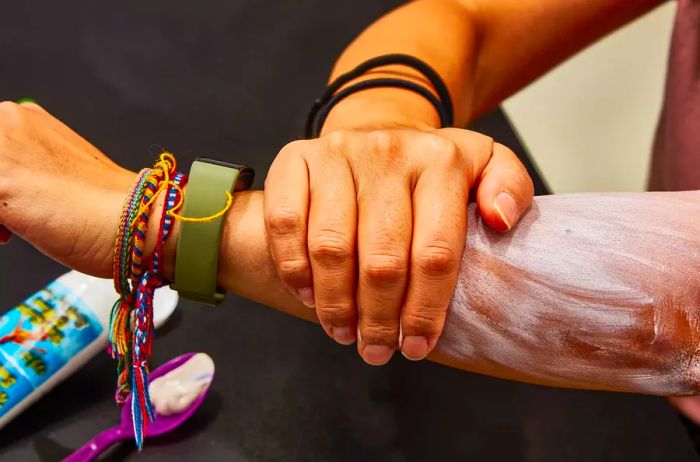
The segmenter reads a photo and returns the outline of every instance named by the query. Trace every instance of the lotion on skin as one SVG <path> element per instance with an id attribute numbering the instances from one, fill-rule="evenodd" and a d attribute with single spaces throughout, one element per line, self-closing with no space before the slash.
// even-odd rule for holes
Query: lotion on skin
<path id="1" fill-rule="evenodd" d="M 118 298 L 111 280 L 92 277 L 75 271 L 69 271 L 0 317 L 0 429 L 15 417 L 88 361 L 107 346 L 110 313 L 113 305 Z M 178 295 L 167 287 L 156 291 L 154 303 L 154 324 L 156 328 L 164 323 L 177 305 Z"/>
<path id="2" fill-rule="evenodd" d="M 440 362 L 463 369 L 509 379 L 556 386 L 636 392 L 659 395 L 680 395 L 700 392 L 700 191 L 661 193 L 572 194 L 537 197 L 518 225 L 503 236 L 487 228 L 472 205 L 469 210 L 470 228 L 460 272 L 444 330 L 433 358 Z"/>

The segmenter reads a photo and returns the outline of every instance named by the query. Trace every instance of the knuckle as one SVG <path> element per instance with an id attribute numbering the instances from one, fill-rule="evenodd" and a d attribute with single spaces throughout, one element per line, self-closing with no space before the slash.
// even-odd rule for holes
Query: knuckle
<path id="1" fill-rule="evenodd" d="M 439 335 L 440 331 L 445 315 L 447 306 L 438 309 L 436 308 L 422 308 L 421 311 L 417 311 L 403 314 L 402 319 L 402 324 L 404 333 L 408 332 L 413 333 L 421 333 L 430 336 Z"/>
<path id="2" fill-rule="evenodd" d="M 516 184 L 524 184 L 528 181 L 529 175 L 525 169 L 518 164 L 510 166 L 506 166 L 501 169 L 501 173 L 503 177 L 503 179 L 512 182 Z"/>
<path id="3" fill-rule="evenodd" d="M 302 153 L 307 149 L 309 140 L 295 140 L 286 144 L 278 153 L 278 157 L 282 156 L 283 157 L 294 155 Z"/>
<path id="4" fill-rule="evenodd" d="M 339 131 L 334 131 L 323 137 L 324 142 L 326 147 L 329 151 L 333 153 L 344 152 L 348 144 L 348 140 L 350 136 L 349 132 L 342 130 L 337 130 Z"/>
<path id="5" fill-rule="evenodd" d="M 354 258 L 354 251 L 353 246 L 344 235 L 337 231 L 327 230 L 310 239 L 309 248 L 311 259 L 320 264 L 327 266 L 333 266 L 343 264 Z"/>
<path id="6" fill-rule="evenodd" d="M 280 277 L 284 282 L 295 282 L 309 273 L 310 269 L 310 265 L 306 259 L 289 259 L 280 261 L 277 266 Z"/>
<path id="7" fill-rule="evenodd" d="M 316 307 L 317 315 L 321 321 L 332 326 L 345 325 L 350 324 L 353 319 L 354 319 L 356 310 L 353 302 L 335 301 L 332 302 L 328 301 L 326 302 L 319 302 Z"/>
<path id="8" fill-rule="evenodd" d="M 475 131 L 467 130 L 469 137 L 474 141 L 472 141 L 476 149 L 483 149 L 489 152 L 493 152 L 496 144 L 497 144 L 493 137 Z"/>
<path id="9" fill-rule="evenodd" d="M 372 130 L 366 134 L 366 142 L 369 150 L 376 153 L 396 153 L 400 151 L 401 147 L 401 143 L 400 138 L 396 132 L 391 130 L 379 129 L 381 130 Z"/>
<path id="10" fill-rule="evenodd" d="M 378 344 L 397 345 L 398 341 L 399 331 L 398 320 L 393 320 L 393 322 L 386 320 L 374 320 L 370 319 L 363 322 L 361 329 L 362 339 L 365 344 Z"/>
<path id="11" fill-rule="evenodd" d="M 405 279 L 408 271 L 406 259 L 396 254 L 391 254 L 385 253 L 383 254 L 373 254 L 366 257 L 361 269 L 362 274 L 366 280 L 375 285 L 393 285 Z"/>
<path id="12" fill-rule="evenodd" d="M 525 192 L 534 193 L 534 185 L 531 177 L 529 173 L 526 168 L 520 160 L 516 156 L 513 168 L 513 175 L 515 182 L 523 187 Z"/>
<path id="13" fill-rule="evenodd" d="M 524 165 L 517 159 L 510 165 L 508 165 L 501 168 L 500 175 L 501 179 L 517 193 L 530 196 L 534 194 L 534 184 L 530 175 Z"/>
<path id="14" fill-rule="evenodd" d="M 469 145 L 474 149 L 484 149 L 489 152 L 493 149 L 495 142 L 493 138 L 487 135 L 471 130 L 456 128 L 444 128 L 433 131 L 433 133 L 438 134 L 452 140 L 452 138 L 458 135 L 461 138 L 467 140 Z"/>
<path id="15" fill-rule="evenodd" d="M 475 132 L 471 132 L 476 138 L 479 143 L 482 144 L 486 148 L 492 151 L 496 143 L 493 137 L 481 133 Z"/>
<path id="16" fill-rule="evenodd" d="M 434 153 L 451 155 L 452 154 L 457 153 L 457 147 L 455 143 L 451 140 L 445 137 L 432 134 L 426 134 L 425 141 L 426 145 L 425 149 L 430 151 Z"/>
<path id="17" fill-rule="evenodd" d="M 415 267 L 420 273 L 430 276 L 436 276 L 453 273 L 458 269 L 460 258 L 454 250 L 446 244 L 433 243 L 416 251 L 413 258 Z"/>
<path id="18" fill-rule="evenodd" d="M 493 142 L 492 146 L 494 150 L 496 150 L 505 155 L 516 160 L 518 160 L 517 156 L 513 150 L 507 146 L 503 144 L 497 142 Z"/>
<path id="19" fill-rule="evenodd" d="M 461 167 L 464 161 L 463 156 L 455 142 L 445 137 L 432 134 L 427 134 L 424 140 L 425 145 L 423 149 L 427 152 L 431 153 L 431 157 L 439 159 L 446 165 L 452 167 Z"/>
<path id="20" fill-rule="evenodd" d="M 286 236 L 292 234 L 297 234 L 303 231 L 304 225 L 301 214 L 288 208 L 277 208 L 267 214 L 266 219 L 268 229 L 271 235 L 276 236 Z"/>

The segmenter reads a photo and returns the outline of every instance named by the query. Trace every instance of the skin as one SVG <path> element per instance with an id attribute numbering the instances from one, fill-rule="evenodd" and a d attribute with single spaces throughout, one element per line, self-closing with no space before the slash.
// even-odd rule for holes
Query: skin
<path id="1" fill-rule="evenodd" d="M 508 236 L 493 232 L 472 205 L 466 216 L 472 223 L 443 335 L 429 359 L 460 369 L 510 379 L 557 386 L 625 391 L 665 395 L 698 392 L 698 341 L 700 337 L 700 283 L 696 276 L 700 245 L 700 191 L 660 193 L 563 195 L 539 198 Z M 136 174 L 119 167 L 60 122 L 35 105 L 2 104 L 0 119 L 13 121 L 11 130 L 0 124 L 0 222 L 64 265 L 98 276 L 110 277 L 114 236 L 123 200 Z M 318 322 L 316 311 L 308 308 L 289 292 L 278 277 L 265 231 L 263 192 L 253 191 L 237 194 L 225 222 L 220 256 L 219 283 L 228 290 L 309 321 Z M 165 246 L 164 273 L 172 275 L 178 229 L 177 224 Z M 151 227 L 147 236 L 147 249 L 154 249 L 156 229 Z M 157 202 L 150 220 L 156 222 L 161 202 Z"/>
<path id="2" fill-rule="evenodd" d="M 600 388 L 663 395 L 686 393 L 697 388 L 699 375 L 697 367 L 700 313 L 700 285 L 695 274 L 700 260 L 700 218 L 700 191 L 674 193 L 574 194 L 536 198 L 532 208 L 508 236 L 498 236 L 484 227 L 474 210 L 470 209 L 471 228 L 460 274 L 436 357 L 447 363 L 461 364 L 465 357 L 470 357 L 470 366 L 504 378 L 578 388 Z"/>
<path id="3" fill-rule="evenodd" d="M 524 168 L 511 151 L 478 134 L 466 131 L 440 131 L 438 114 L 424 98 L 404 89 L 380 88 L 355 93 L 332 110 L 318 139 L 291 143 L 281 150 L 268 175 L 265 190 L 265 223 L 276 271 L 288 290 L 308 306 L 314 306 L 325 332 L 341 344 L 353 344 L 359 331 L 358 353 L 370 364 L 385 364 L 398 347 L 409 359 L 421 359 L 434 349 L 444 324 L 467 233 L 466 213 L 469 191 L 474 189 L 483 220 L 495 231 L 506 232 L 521 218 L 531 203 L 534 188 Z M 592 42 L 662 3 L 658 0 L 427 0 L 410 2 L 383 16 L 359 35 L 340 56 L 330 76 L 331 80 L 370 58 L 389 53 L 411 54 L 430 64 L 444 79 L 454 102 L 456 126 L 461 127 Z M 399 77 L 430 87 L 420 74 L 400 66 L 386 66 L 354 81 L 380 77 Z"/>

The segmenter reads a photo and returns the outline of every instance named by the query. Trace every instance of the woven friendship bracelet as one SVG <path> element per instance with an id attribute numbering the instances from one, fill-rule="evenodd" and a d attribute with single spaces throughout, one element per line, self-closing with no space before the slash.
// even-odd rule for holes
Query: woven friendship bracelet
<path id="1" fill-rule="evenodd" d="M 221 218 L 229 209 L 233 203 L 231 191 L 220 191 L 227 200 L 223 208 L 206 216 L 189 217 L 177 214 L 184 201 L 183 189 L 189 177 L 178 172 L 175 158 L 170 153 L 163 153 L 152 168 L 142 170 L 137 177 L 126 198 L 116 234 L 113 270 L 114 284 L 119 296 L 112 309 L 110 318 L 109 341 L 109 351 L 117 365 L 117 385 L 114 399 L 122 405 L 130 395 L 136 445 L 141 449 L 149 424 L 155 417 L 149 395 L 149 360 L 152 352 L 153 328 L 153 301 L 156 290 L 165 284 L 162 273 L 163 248 L 172 228 L 174 220 L 197 224 L 210 223 Z M 158 228 L 155 248 L 150 255 L 145 255 L 145 245 L 150 224 L 149 219 L 152 206 L 162 192 L 164 199 Z M 247 188 L 252 182 L 252 170 L 240 166 L 244 180 L 240 186 Z"/>
<path id="2" fill-rule="evenodd" d="M 163 284 L 161 279 L 157 261 L 171 226 L 172 218 L 169 214 L 176 210 L 186 177 L 176 172 L 176 162 L 172 155 L 164 153 L 152 169 L 142 170 L 129 193 L 121 216 L 115 244 L 114 273 L 115 286 L 120 296 L 113 308 L 110 320 L 110 353 L 117 363 L 117 387 L 114 395 L 118 403 L 124 403 L 130 393 L 132 398 L 132 412 L 136 445 L 141 448 L 148 424 L 154 417 L 148 393 L 148 361 L 150 357 L 153 332 L 153 298 L 155 290 Z M 150 259 L 144 259 L 144 249 L 151 206 L 160 192 L 164 192 L 166 196 L 163 208 L 163 215 L 159 221 L 158 240 L 155 251 Z"/>

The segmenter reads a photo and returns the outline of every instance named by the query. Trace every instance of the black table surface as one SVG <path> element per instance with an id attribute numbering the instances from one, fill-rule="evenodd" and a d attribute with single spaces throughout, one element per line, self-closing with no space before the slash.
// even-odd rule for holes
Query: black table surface
<path id="1" fill-rule="evenodd" d="M 187 351 L 206 351 L 217 363 L 217 375 L 209 399 L 187 424 L 167 437 L 147 442 L 146 450 L 138 456 L 129 442 L 116 447 L 103 460 L 181 461 L 195 460 L 218 461 L 361 461 L 485 460 L 490 461 L 690 461 L 698 459 L 675 413 L 662 398 L 546 388 L 487 378 L 428 363 L 411 363 L 398 356 L 387 367 L 375 368 L 363 364 L 353 349 L 334 345 L 319 328 L 232 295 L 216 310 L 183 301 L 174 317 L 156 337 L 154 365 Z M 0 100 L 31 96 L 120 163 L 135 170 L 149 163 L 161 146 L 174 151 L 185 164 L 201 154 L 253 165 L 259 173 L 258 187 L 275 153 L 288 141 L 300 136 L 306 108 L 322 87 L 333 60 L 349 40 L 377 16 L 400 2 L 384 0 L 214 1 L 153 0 L 110 3 L 68 1 L 4 2 L 0 12 Z M 114 367 L 106 355 L 100 355 L 0 432 L 0 461 L 58 461 L 97 432 L 118 422 L 118 412 L 112 400 Z M 17 240 L 0 251 L 0 306 L 7 310 L 66 270 Z M 520 145 L 501 112 L 479 122 L 477 126 L 514 147 Z"/>

